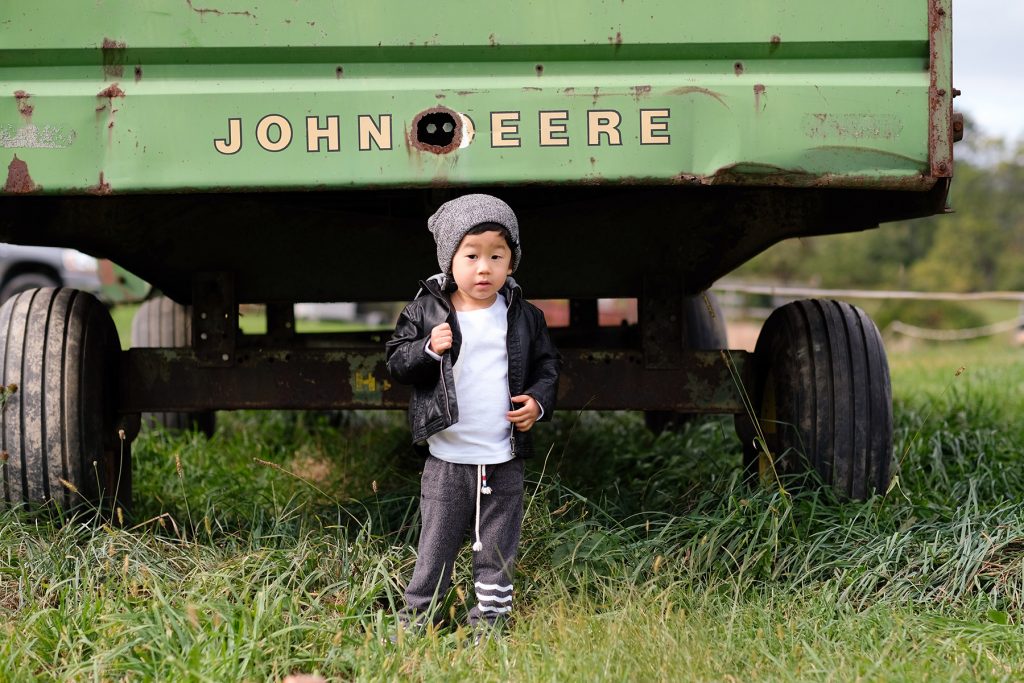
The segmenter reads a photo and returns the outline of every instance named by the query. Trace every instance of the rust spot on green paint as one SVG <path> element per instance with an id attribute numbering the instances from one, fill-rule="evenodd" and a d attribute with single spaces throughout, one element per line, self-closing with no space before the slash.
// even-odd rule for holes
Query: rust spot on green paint
<path id="1" fill-rule="evenodd" d="M 102 42 L 102 59 L 104 78 L 123 78 L 125 59 L 126 43 L 105 37 Z"/>
<path id="2" fill-rule="evenodd" d="M 248 11 L 233 11 L 225 12 L 219 9 L 213 8 L 198 8 L 193 5 L 192 0 L 186 0 L 188 7 L 202 18 L 207 14 L 211 14 L 219 16 L 224 15 L 231 15 L 246 16 L 255 19 L 255 15 Z M 307 22 L 311 26 L 315 24 L 315 22 Z"/>
<path id="3" fill-rule="evenodd" d="M 8 174 L 4 188 L 4 192 L 14 194 L 25 194 L 34 192 L 40 189 L 31 178 L 26 162 L 14 155 L 12 162 L 8 165 Z"/>
<path id="4" fill-rule="evenodd" d="M 118 83 L 114 83 L 95 95 L 98 98 L 107 98 L 109 99 L 117 97 L 125 97 L 124 91 L 119 88 Z"/>
<path id="5" fill-rule="evenodd" d="M 753 87 L 755 98 L 755 111 L 760 112 L 762 108 L 761 103 L 762 96 L 764 96 L 766 92 L 766 87 L 762 84 L 755 84 Z"/>
<path id="6" fill-rule="evenodd" d="M 112 190 L 110 184 L 104 180 L 104 173 L 102 170 L 99 175 L 99 179 L 98 184 L 87 189 L 87 192 L 94 195 L 103 196 L 111 194 Z"/>
<path id="7" fill-rule="evenodd" d="M 31 118 L 34 108 L 29 102 L 30 94 L 22 90 L 17 90 L 14 93 L 19 113 L 23 118 L 26 123 L 31 123 Z"/>

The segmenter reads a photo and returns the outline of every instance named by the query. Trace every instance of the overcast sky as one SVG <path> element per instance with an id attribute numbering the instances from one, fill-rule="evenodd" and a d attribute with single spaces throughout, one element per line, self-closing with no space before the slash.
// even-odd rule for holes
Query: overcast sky
<path id="1" fill-rule="evenodd" d="M 1009 139 L 1024 140 L 1024 49 L 1021 44 L 1024 37 L 1024 0 L 953 0 L 953 40 L 954 86 L 962 91 L 962 95 L 954 101 L 954 108 L 970 115 L 986 134 L 999 136 Z"/>

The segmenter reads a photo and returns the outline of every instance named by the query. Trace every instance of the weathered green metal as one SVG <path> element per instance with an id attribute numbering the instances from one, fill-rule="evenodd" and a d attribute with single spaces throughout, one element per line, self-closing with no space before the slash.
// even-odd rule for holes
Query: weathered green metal
<path id="1" fill-rule="evenodd" d="M 953 167 L 953 141 L 962 138 L 962 120 L 958 138 L 954 126 L 952 104 L 955 92 L 952 86 L 952 59 L 951 0 L 932 0 L 929 15 L 929 58 L 930 72 L 929 105 L 930 117 L 929 124 L 930 174 L 937 176 L 951 176 Z"/>
<path id="2" fill-rule="evenodd" d="M 333 0 L 252 3 L 235 0 L 105 0 L 100 3 L 70 3 L 59 0 L 7 0 L 0 5 L 0 104 L 0 171 L 7 169 L 4 194 L 116 193 L 331 188 L 411 187 L 543 183 L 735 184 L 924 189 L 951 175 L 950 131 L 949 0 L 822 2 L 818 0 L 710 2 L 700 1 L 541 0 L 493 3 L 340 3 Z M 454 143 L 424 144 L 424 130 L 452 121 Z"/>

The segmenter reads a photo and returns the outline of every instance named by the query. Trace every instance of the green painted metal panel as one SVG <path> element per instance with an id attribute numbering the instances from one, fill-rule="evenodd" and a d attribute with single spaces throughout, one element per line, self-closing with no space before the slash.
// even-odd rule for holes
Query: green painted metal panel
<path id="1" fill-rule="evenodd" d="M 821 2 L 817 0 L 743 1 L 731 3 L 567 0 L 563 2 L 439 3 L 237 2 L 101 0 L 97 3 L 8 0 L 0 6 L 0 98 L 0 162 L 8 169 L 4 192 L 73 193 L 216 191 L 226 189 L 352 188 L 539 183 L 705 183 L 926 189 L 953 170 L 938 167 L 949 130 L 949 49 L 948 0 Z M 456 127 L 453 150 L 417 145 L 417 118 L 432 110 Z"/>

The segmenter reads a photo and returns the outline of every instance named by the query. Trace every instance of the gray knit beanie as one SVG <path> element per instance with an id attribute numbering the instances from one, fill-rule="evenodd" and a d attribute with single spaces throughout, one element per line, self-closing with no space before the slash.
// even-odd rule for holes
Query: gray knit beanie
<path id="1" fill-rule="evenodd" d="M 508 230 L 513 246 L 511 265 L 513 271 L 518 267 L 521 257 L 518 222 L 513 210 L 502 200 L 486 194 L 468 194 L 446 202 L 427 220 L 428 228 L 433 235 L 437 246 L 437 257 L 442 273 L 449 273 L 454 255 L 465 234 L 474 227 L 483 223 L 493 223 L 503 226 Z"/>

